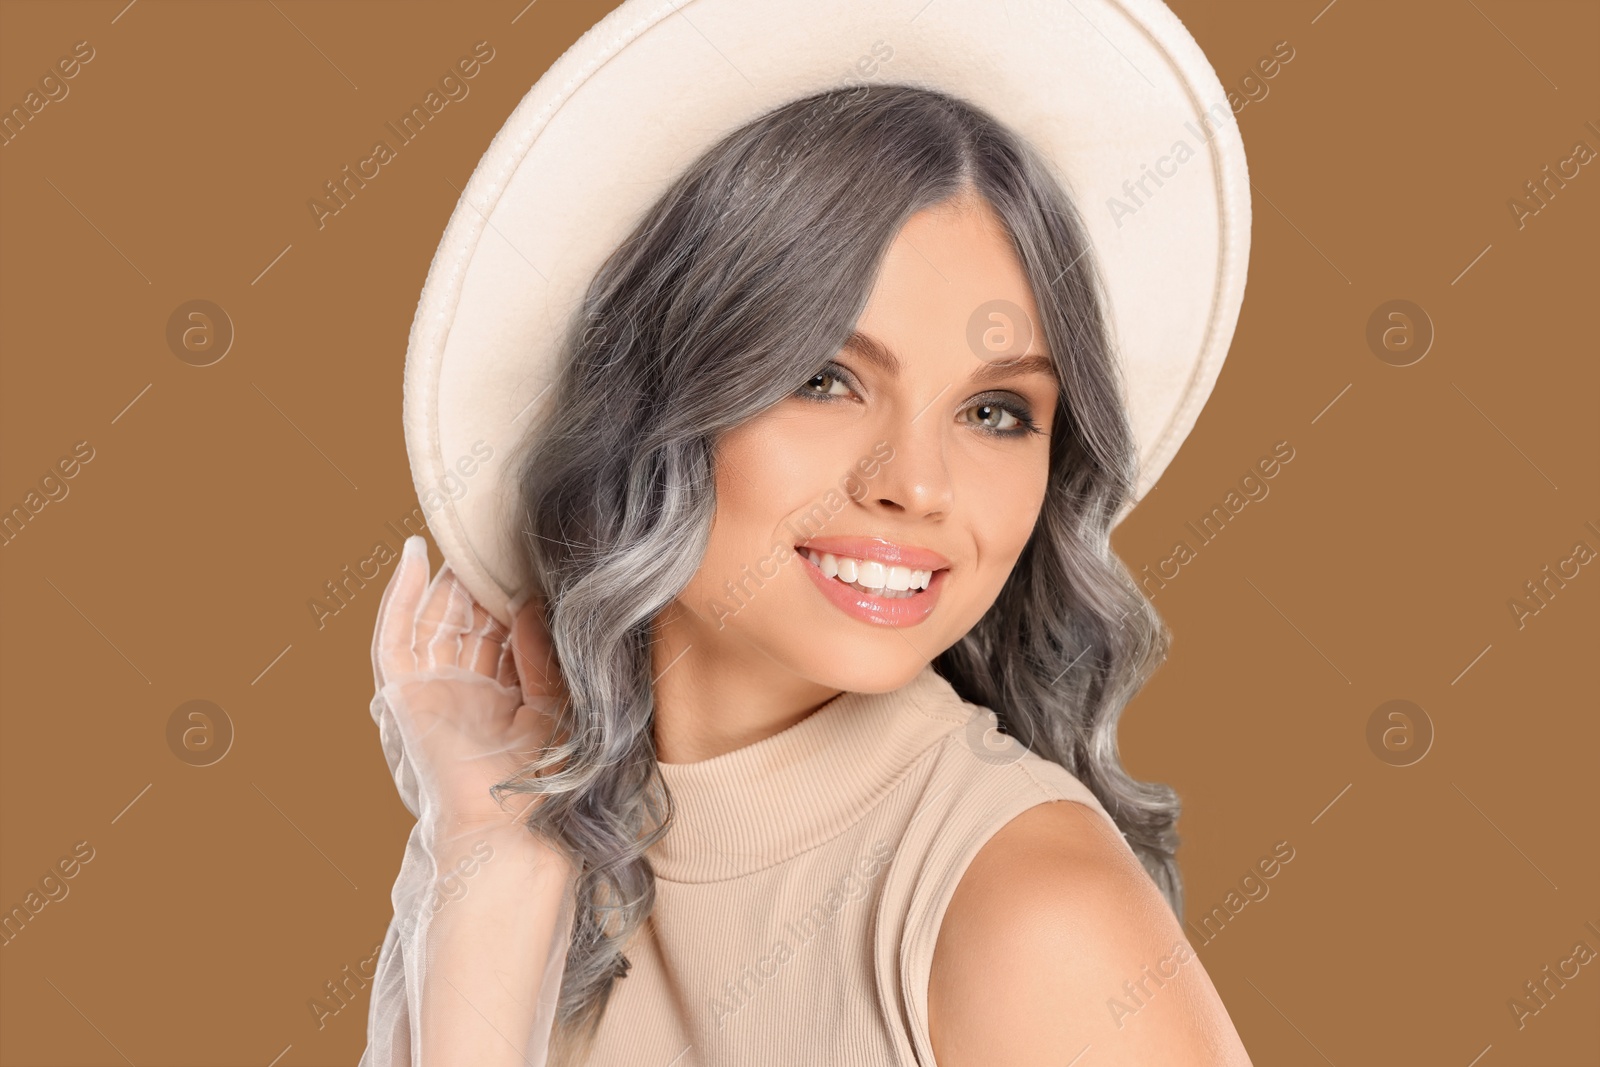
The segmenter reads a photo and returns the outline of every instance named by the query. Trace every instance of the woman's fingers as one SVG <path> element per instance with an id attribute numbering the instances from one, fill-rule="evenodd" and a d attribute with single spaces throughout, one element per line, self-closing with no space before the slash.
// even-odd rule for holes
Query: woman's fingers
<path id="1" fill-rule="evenodd" d="M 382 693 L 389 679 L 416 670 L 412 641 L 417 606 L 426 587 L 429 565 L 425 538 L 413 535 L 403 546 L 401 557 L 380 601 L 372 646 L 375 694 L 369 709 L 378 726 L 383 749 L 404 804 L 414 817 L 418 815 L 418 793 L 415 772 L 404 749 L 399 726 Z"/>
<path id="2" fill-rule="evenodd" d="M 472 628 L 469 638 L 464 640 L 465 659 L 463 665 L 479 673 L 498 679 L 503 648 L 506 642 L 507 631 L 474 597 L 471 601 Z"/>
<path id="3" fill-rule="evenodd" d="M 466 621 L 470 614 L 465 596 L 457 590 L 452 571 L 446 560 L 435 574 L 424 596 L 418 612 L 414 642 L 422 670 L 431 671 L 443 664 L 458 663 L 461 633 L 466 629 Z"/>
<path id="4" fill-rule="evenodd" d="M 400 559 L 380 601 L 372 648 L 375 686 L 380 690 L 389 678 L 416 669 L 412 639 L 418 607 L 428 583 L 429 560 L 426 540 L 418 534 L 405 540 Z"/>
<path id="5" fill-rule="evenodd" d="M 497 679 L 506 629 L 475 600 L 446 560 L 423 593 L 415 612 L 414 631 L 410 638 L 419 670 L 430 671 L 446 666 L 460 667 Z"/>
<path id="6" fill-rule="evenodd" d="M 442 620 L 431 642 L 431 660 L 436 664 L 455 665 L 492 678 L 497 678 L 502 641 L 507 631 L 471 595 L 447 561 L 440 571 L 439 582 L 445 594 Z"/>

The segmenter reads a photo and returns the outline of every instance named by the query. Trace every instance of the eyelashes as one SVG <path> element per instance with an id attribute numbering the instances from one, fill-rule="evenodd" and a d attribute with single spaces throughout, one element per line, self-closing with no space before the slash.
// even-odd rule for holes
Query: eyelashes
<path id="1" fill-rule="evenodd" d="M 966 410 L 987 409 L 1008 414 L 1017 425 L 1004 427 L 984 425 L 982 419 L 974 423 L 981 434 L 995 438 L 1017 439 L 1046 433 L 1035 420 L 1029 407 L 1009 394 L 986 394 L 975 399 Z M 855 388 L 854 379 L 839 364 L 831 362 L 797 389 L 794 395 L 818 402 L 829 403 L 844 398 L 836 394 L 815 391 L 810 386 L 820 379 L 837 381 L 853 392 Z"/>

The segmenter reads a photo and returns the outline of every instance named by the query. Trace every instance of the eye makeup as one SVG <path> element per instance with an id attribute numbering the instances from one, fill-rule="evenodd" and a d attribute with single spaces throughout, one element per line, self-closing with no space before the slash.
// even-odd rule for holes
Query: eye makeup
<path id="1" fill-rule="evenodd" d="M 987 408 L 1004 412 L 1010 415 L 1018 425 L 1001 429 L 981 424 L 983 420 L 975 420 L 975 424 L 980 433 L 996 438 L 1018 438 L 1046 432 L 1034 420 L 1030 407 L 1014 394 L 1000 393 L 987 393 L 979 396 L 963 410 L 971 411 L 975 408 Z M 795 391 L 794 395 L 825 403 L 845 398 L 838 393 L 814 391 L 811 387 L 812 383 L 830 380 L 842 385 L 852 393 L 859 395 L 859 390 L 852 375 L 839 364 L 831 361 Z"/>

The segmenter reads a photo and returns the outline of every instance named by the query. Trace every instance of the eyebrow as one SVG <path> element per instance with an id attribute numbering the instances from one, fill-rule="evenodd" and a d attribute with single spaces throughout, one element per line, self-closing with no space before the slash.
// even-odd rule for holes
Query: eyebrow
<path id="1" fill-rule="evenodd" d="M 979 385 L 1031 374 L 1043 374 L 1054 378 L 1054 366 L 1050 356 L 1036 353 L 1019 357 L 986 361 L 984 366 L 972 374 L 970 380 Z M 890 377 L 898 377 L 903 365 L 892 349 L 871 335 L 856 329 L 847 339 L 842 348 L 853 352 L 879 368 Z"/>

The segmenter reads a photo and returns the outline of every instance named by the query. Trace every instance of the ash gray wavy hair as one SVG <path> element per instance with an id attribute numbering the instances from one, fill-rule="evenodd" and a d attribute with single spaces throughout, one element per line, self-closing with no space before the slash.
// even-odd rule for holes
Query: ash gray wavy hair
<path id="1" fill-rule="evenodd" d="M 568 1062 L 593 1038 L 613 986 L 631 967 L 623 947 L 654 906 L 654 873 L 645 853 L 670 825 L 672 805 L 654 760 L 651 644 L 654 627 L 702 563 L 715 511 L 713 455 L 719 436 L 795 393 L 835 356 L 865 307 L 883 254 L 911 214 L 975 190 L 1006 224 L 1036 301 L 1062 393 L 1052 433 L 1048 487 L 1033 535 L 989 612 L 933 665 L 965 700 L 996 710 L 999 728 L 1082 779 L 1107 809 L 1175 913 L 1183 913 L 1174 789 L 1131 779 L 1120 763 L 1115 727 L 1122 709 L 1165 657 L 1170 635 L 1108 544 L 1113 517 L 1135 487 L 1136 451 L 1086 232 L 1063 186 L 1037 151 L 984 110 L 940 92 L 901 84 L 840 87 L 783 105 L 723 137 L 670 186 L 596 273 L 565 340 L 566 364 L 552 387 L 554 417 L 520 445 L 518 505 L 527 525 L 519 531 L 568 695 L 558 721 L 556 745 L 495 792 L 543 795 L 525 822 L 571 852 L 579 869 L 577 916 L 560 995 L 552 1062 Z"/>

